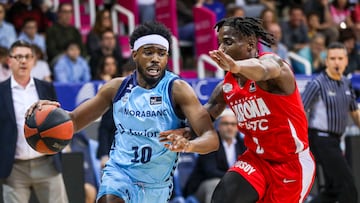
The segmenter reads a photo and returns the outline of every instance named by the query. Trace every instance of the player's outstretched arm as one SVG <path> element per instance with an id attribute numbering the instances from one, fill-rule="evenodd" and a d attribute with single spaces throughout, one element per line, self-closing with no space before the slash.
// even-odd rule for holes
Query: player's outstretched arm
<path id="1" fill-rule="evenodd" d="M 74 124 L 74 130 L 77 131 L 81 130 L 104 114 L 108 110 L 117 91 L 120 85 L 124 78 L 116 78 L 108 82 L 103 85 L 95 96 L 81 104 L 71 112 L 69 114 Z"/>
<path id="2" fill-rule="evenodd" d="M 195 93 L 191 87 L 187 82 L 180 80 L 175 80 L 173 87 L 173 94 L 174 102 L 175 106 L 179 108 L 183 113 L 194 131 L 198 136 L 197 138 L 190 141 L 184 137 L 185 129 L 179 129 L 160 133 L 161 137 L 160 136 L 161 141 L 166 142 L 170 142 L 170 144 L 164 145 L 170 149 L 170 150 L 180 152 L 184 151 L 187 152 L 193 152 L 201 154 L 209 153 L 218 149 L 219 144 L 218 137 L 216 131 L 213 126 L 212 122 L 208 113 L 204 107 L 200 103 Z"/>
<path id="3" fill-rule="evenodd" d="M 104 114 L 111 104 L 112 100 L 114 97 L 123 79 L 121 78 L 117 78 L 110 81 L 103 86 L 96 95 L 96 96 L 88 100 L 81 104 L 75 109 L 71 112 L 69 114 L 73 122 L 74 132 L 79 131 Z M 43 105 L 54 105 L 60 108 L 60 103 L 55 101 L 43 100 L 39 100 L 28 108 L 25 116 L 27 117 L 31 115 L 35 109 L 41 110 Z"/>
<path id="4" fill-rule="evenodd" d="M 248 79 L 253 80 L 258 82 L 263 81 L 273 81 L 276 85 L 280 89 L 286 94 L 289 94 L 293 92 L 295 88 L 295 78 L 291 68 L 288 64 L 284 62 L 278 55 L 274 54 L 265 54 L 257 58 L 252 58 L 241 60 L 236 61 L 222 51 L 220 50 L 214 50 L 209 52 L 212 59 L 223 69 L 231 72 L 235 74 L 239 74 L 243 76 Z"/>

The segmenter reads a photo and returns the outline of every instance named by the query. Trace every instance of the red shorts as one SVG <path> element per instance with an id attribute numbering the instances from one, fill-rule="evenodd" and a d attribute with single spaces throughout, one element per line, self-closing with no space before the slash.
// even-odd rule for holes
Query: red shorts
<path id="1" fill-rule="evenodd" d="M 295 203 L 303 202 L 305 197 L 308 195 L 313 183 L 315 175 L 315 162 L 308 148 L 298 154 L 298 159 L 292 160 L 287 162 L 279 163 L 271 162 L 261 159 L 258 155 L 253 152 L 248 150 L 238 158 L 237 162 L 228 171 L 234 171 L 240 174 L 255 188 L 259 195 L 259 199 L 258 203 L 266 202 L 267 203 Z"/>

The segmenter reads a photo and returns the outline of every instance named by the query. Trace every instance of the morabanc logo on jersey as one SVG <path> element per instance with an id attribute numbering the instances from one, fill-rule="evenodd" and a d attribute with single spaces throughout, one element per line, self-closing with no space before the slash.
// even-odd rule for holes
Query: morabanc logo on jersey
<path id="1" fill-rule="evenodd" d="M 234 102 L 230 103 L 231 107 L 234 111 L 236 114 L 238 122 L 239 127 L 244 128 L 255 131 L 259 130 L 263 131 L 268 129 L 268 120 L 263 117 L 272 114 L 266 104 L 262 98 L 251 97 L 247 97 Z"/>

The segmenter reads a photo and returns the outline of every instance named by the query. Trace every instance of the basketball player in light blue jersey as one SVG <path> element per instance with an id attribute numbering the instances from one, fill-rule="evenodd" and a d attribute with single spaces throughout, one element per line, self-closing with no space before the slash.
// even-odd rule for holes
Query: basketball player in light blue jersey
<path id="1" fill-rule="evenodd" d="M 111 151 L 109 155 L 110 158 L 104 169 L 100 188 L 98 194 L 98 203 L 164 203 L 169 201 L 172 191 L 172 176 L 177 164 L 178 152 L 193 152 L 203 154 L 217 150 L 219 144 L 216 132 L 213 127 L 210 116 L 199 101 L 190 85 L 172 73 L 166 70 L 171 42 L 171 34 L 164 25 L 154 22 L 150 22 L 139 26 L 135 29 L 130 38 L 130 44 L 133 50 L 132 57 L 136 65 L 136 72 L 125 78 L 116 78 L 103 85 L 95 97 L 85 102 L 69 113 L 74 124 L 74 130 L 79 131 L 98 118 L 112 105 L 114 121 L 117 129 Z M 167 143 L 160 142 L 159 136 L 161 132 L 182 127 L 186 118 L 198 136 L 190 141 L 182 136 L 173 134 L 167 134 Z M 41 105 L 48 104 L 59 105 L 59 103 L 50 101 L 38 101 L 27 111 L 28 116 L 36 108 L 41 109 Z"/>

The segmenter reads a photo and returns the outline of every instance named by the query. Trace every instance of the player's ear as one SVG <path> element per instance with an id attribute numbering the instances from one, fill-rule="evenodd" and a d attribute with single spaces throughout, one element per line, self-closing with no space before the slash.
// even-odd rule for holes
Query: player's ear
<path id="1" fill-rule="evenodd" d="M 251 39 L 249 39 L 248 44 L 247 51 L 250 52 L 255 48 L 255 40 Z"/>

